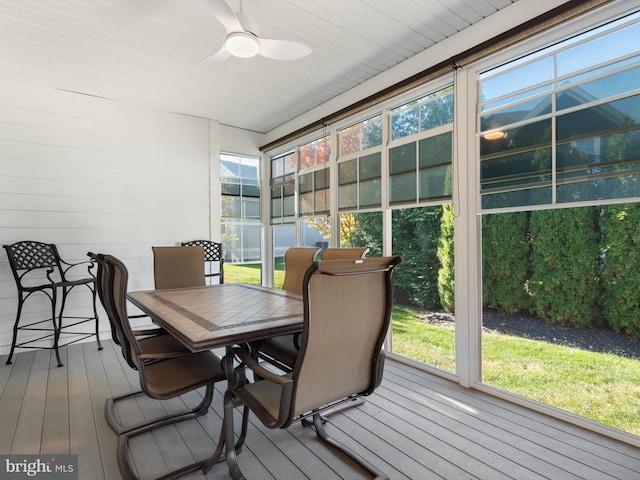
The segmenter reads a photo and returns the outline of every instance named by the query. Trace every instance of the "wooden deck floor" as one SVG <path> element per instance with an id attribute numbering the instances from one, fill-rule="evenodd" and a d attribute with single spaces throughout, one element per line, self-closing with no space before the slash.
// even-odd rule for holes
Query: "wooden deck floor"
<path id="1" fill-rule="evenodd" d="M 388 360 L 383 385 L 360 406 L 331 417 L 327 430 L 363 455 L 393 479 L 569 480 L 582 479 L 640 480 L 640 450 L 474 390 L 467 390 L 449 381 Z M 106 341 L 104 350 L 99 353 L 94 343 L 72 345 L 62 350 L 65 366 L 58 369 L 51 351 L 36 350 L 18 354 L 13 365 L 0 364 L 0 454 L 78 454 L 80 480 L 120 479 L 116 462 L 116 437 L 104 420 L 103 409 L 105 398 L 135 390 L 138 385 L 137 375 L 127 367 L 111 341 Z M 268 430 L 257 422 L 251 424 L 246 445 L 238 460 L 247 479 L 362 479 L 368 477 L 351 462 L 317 440 L 311 429 L 296 425 L 287 430 Z M 207 415 L 137 437 L 131 447 L 133 460 L 141 478 L 153 478 L 180 464 L 207 457 L 213 449 L 220 428 L 222 395 L 217 392 L 213 408 Z M 200 398 L 197 392 L 173 401 L 159 402 L 147 399 L 125 403 L 120 411 L 124 422 L 140 420 L 143 414 L 155 415 L 160 411 L 192 405 Z M 207 475 L 193 474 L 183 478 L 229 479 L 225 463 L 216 465 Z"/>

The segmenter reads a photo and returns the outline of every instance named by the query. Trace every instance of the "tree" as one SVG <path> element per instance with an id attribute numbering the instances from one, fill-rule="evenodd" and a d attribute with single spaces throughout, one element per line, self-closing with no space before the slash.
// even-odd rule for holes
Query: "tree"
<path id="1" fill-rule="evenodd" d="M 587 327 L 599 323 L 601 316 L 599 305 L 600 295 L 599 273 L 600 259 L 599 231 L 597 209 L 593 207 L 535 211 L 531 212 L 530 230 L 532 246 L 531 261 L 533 273 L 527 285 L 528 290 L 532 297 L 535 314 L 551 323 L 557 323 L 567 326 Z"/>
<path id="2" fill-rule="evenodd" d="M 452 204 L 442 205 L 442 212 L 441 231 L 437 251 L 437 256 L 441 264 L 438 273 L 438 290 L 441 305 L 447 312 L 454 312 L 455 308 L 455 292 L 454 269 L 454 208 Z"/>
<path id="3" fill-rule="evenodd" d="M 531 273 L 530 268 L 529 216 L 526 211 L 488 215 L 483 217 L 482 242 L 483 276 L 482 284 L 483 304 L 497 309 L 506 313 L 515 313 L 521 311 L 529 311 L 531 306 L 531 297 L 526 293 L 525 285 Z"/>
<path id="4" fill-rule="evenodd" d="M 394 210 L 392 222 L 393 240 L 393 253 L 401 255 L 404 260 L 394 272 L 394 297 L 397 302 L 424 308 L 435 309 L 441 309 L 438 291 L 438 272 L 440 268 L 440 262 L 437 254 L 438 244 L 440 237 L 440 225 L 442 213 L 441 207 L 423 207 Z"/>

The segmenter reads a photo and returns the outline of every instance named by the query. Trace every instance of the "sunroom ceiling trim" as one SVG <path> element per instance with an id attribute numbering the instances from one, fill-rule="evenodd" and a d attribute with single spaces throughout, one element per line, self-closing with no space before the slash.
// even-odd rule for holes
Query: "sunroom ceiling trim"
<path id="1" fill-rule="evenodd" d="M 260 147 L 260 151 L 265 152 L 275 149 L 303 136 L 345 119 L 385 101 L 425 84 L 457 68 L 471 64 L 500 51 L 504 50 L 526 39 L 542 33 L 616 0 L 571 0 L 566 3 L 473 47 L 468 49 L 382 90 L 305 126 Z"/>

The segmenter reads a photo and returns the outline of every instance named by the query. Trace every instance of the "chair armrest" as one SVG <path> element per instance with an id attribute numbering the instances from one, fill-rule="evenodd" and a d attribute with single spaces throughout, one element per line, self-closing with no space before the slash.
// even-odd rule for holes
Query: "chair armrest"
<path id="1" fill-rule="evenodd" d="M 293 383 L 293 380 L 289 378 L 273 372 L 263 367 L 252 357 L 250 353 L 238 347 L 234 347 L 230 352 L 241 361 L 240 367 L 246 367 L 256 374 L 262 379 L 267 380 L 282 385 Z"/>
<path id="2" fill-rule="evenodd" d="M 87 265 L 87 270 L 91 277 L 95 278 L 94 272 L 92 271 L 95 266 L 95 262 L 91 260 L 82 261 L 77 263 L 72 263 L 65 261 L 60 258 L 58 258 L 63 274 L 63 277 L 66 277 L 67 274 L 72 268 Z"/>
<path id="3" fill-rule="evenodd" d="M 154 353 L 143 353 L 137 357 L 144 361 L 151 360 L 165 360 L 173 358 L 181 357 L 187 355 L 193 355 L 193 353 L 189 351 L 181 350 L 182 351 L 168 352 L 166 351 Z"/>
<path id="4" fill-rule="evenodd" d="M 167 334 L 166 330 L 161 327 L 156 327 L 152 328 L 147 328 L 137 329 L 133 330 L 133 334 L 137 337 L 142 336 L 153 336 L 163 334 Z"/>

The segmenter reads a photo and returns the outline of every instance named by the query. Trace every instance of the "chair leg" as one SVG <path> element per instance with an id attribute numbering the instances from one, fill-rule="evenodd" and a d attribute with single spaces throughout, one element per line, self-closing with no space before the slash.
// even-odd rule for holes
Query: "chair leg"
<path id="1" fill-rule="evenodd" d="M 323 420 L 320 414 L 318 413 L 313 415 L 313 422 L 317 435 L 325 442 L 331 445 L 335 448 L 339 450 L 361 466 L 373 475 L 374 475 L 375 480 L 389 480 L 389 477 L 387 476 L 362 457 L 344 445 L 328 435 L 323 425 Z"/>
<path id="2" fill-rule="evenodd" d="M 62 367 L 63 365 L 60 358 L 59 349 L 59 342 L 60 334 L 62 326 L 62 316 L 66 300 L 66 288 L 63 288 L 62 304 L 61 305 L 60 312 L 57 324 L 56 323 L 56 314 L 57 292 L 57 288 L 54 286 L 52 289 L 52 294 L 51 298 L 52 306 L 52 320 L 54 331 L 54 344 L 53 346 L 58 363 L 57 367 Z"/>
<path id="3" fill-rule="evenodd" d="M 175 423 L 200 416 L 207 413 L 212 402 L 214 391 L 214 385 L 207 385 L 203 400 L 198 405 L 184 412 L 164 416 L 126 427 L 122 426 L 118 421 L 115 411 L 116 403 L 121 400 L 144 394 L 142 390 L 107 399 L 105 403 L 105 419 L 112 430 L 119 436 L 124 435 L 134 436 L 165 425 Z"/>
<path id="4" fill-rule="evenodd" d="M 92 293 L 92 302 L 93 310 L 95 321 L 95 334 L 98 346 L 98 350 L 103 350 L 103 347 L 101 343 L 99 332 L 99 319 L 96 306 L 96 295 L 97 297 L 96 286 L 94 282 L 93 286 L 90 285 L 89 287 Z"/>
<path id="5" fill-rule="evenodd" d="M 130 464 L 128 453 L 128 445 L 129 439 L 136 436 L 162 426 L 175 423 L 207 413 L 212 401 L 215 386 L 211 384 L 206 386 L 206 392 L 202 402 L 192 409 L 187 412 L 176 415 L 170 415 L 136 425 L 123 430 L 119 433 L 114 427 L 121 428 L 115 419 L 115 412 L 111 409 L 114 405 L 114 400 L 135 396 L 143 392 L 135 392 L 118 397 L 114 399 L 109 399 L 105 405 L 105 414 L 109 425 L 118 435 L 117 456 L 119 469 L 122 477 L 126 480 L 136 480 L 138 478 Z M 208 460 L 202 460 L 187 465 L 166 474 L 155 480 L 171 480 L 182 476 L 188 473 L 203 469 Z"/>
<path id="6" fill-rule="evenodd" d="M 18 328 L 23 304 L 23 300 L 22 295 L 19 295 L 19 300 L 16 318 L 13 329 L 13 334 L 11 347 L 10 352 L 8 358 L 6 362 L 7 365 L 12 364 L 12 359 L 17 339 Z"/>

